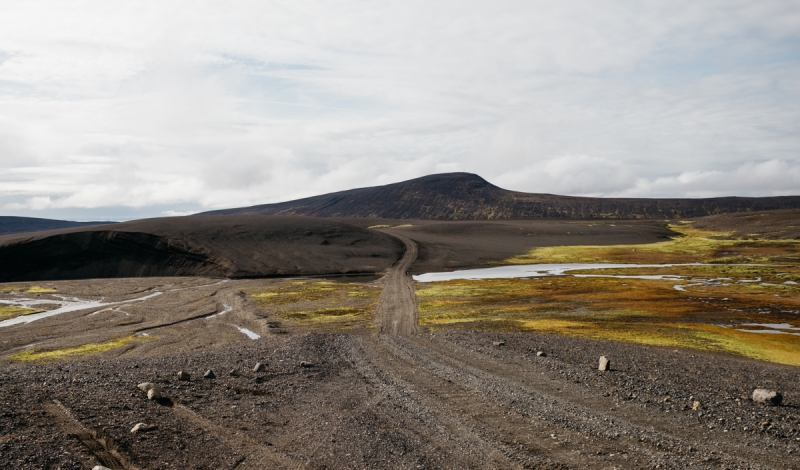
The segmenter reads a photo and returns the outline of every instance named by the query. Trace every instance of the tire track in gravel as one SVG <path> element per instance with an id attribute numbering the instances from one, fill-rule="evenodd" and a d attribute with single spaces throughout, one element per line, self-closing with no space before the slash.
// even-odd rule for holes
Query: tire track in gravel
<path id="1" fill-rule="evenodd" d="M 383 280 L 383 289 L 379 297 L 378 306 L 379 333 L 395 335 L 408 335 L 417 332 L 417 303 L 412 280 L 408 272 L 411 265 L 416 259 L 418 254 L 417 244 L 412 240 L 404 236 L 392 233 L 391 235 L 402 241 L 406 249 L 403 257 L 394 264 L 388 271 Z"/>
<path id="2" fill-rule="evenodd" d="M 690 466 L 695 462 L 692 447 L 703 447 L 704 435 L 701 430 L 688 430 L 685 422 L 660 416 L 656 419 L 629 405 L 594 396 L 564 380 L 552 380 L 543 367 L 501 364 L 492 358 L 449 344 L 445 346 L 417 336 L 417 303 L 412 279 L 406 274 L 417 255 L 416 243 L 406 237 L 392 233 L 406 245 L 406 254 L 387 274 L 378 309 L 379 336 L 363 340 L 363 359 L 381 371 L 384 384 L 393 383 L 415 398 L 443 424 L 449 421 L 453 425 L 445 427 L 451 438 L 474 442 L 478 437 L 480 446 L 499 449 L 509 461 L 522 466 L 561 463 L 574 468 L 604 468 L 612 464 L 606 456 L 618 456 L 613 463 Z M 716 463 L 734 467 L 770 468 L 769 459 L 763 452 L 740 451 L 735 445 L 723 445 L 715 438 Z M 599 411 L 613 408 L 614 414 Z"/>
<path id="3" fill-rule="evenodd" d="M 70 411 L 58 400 L 43 403 L 44 408 L 54 419 L 56 424 L 64 430 L 67 434 L 75 436 L 100 462 L 103 465 L 113 470 L 138 470 L 138 467 L 134 466 L 127 457 L 121 454 L 117 451 L 116 447 L 110 439 L 88 429 L 74 417 Z"/>
<path id="4" fill-rule="evenodd" d="M 504 364 L 487 355 L 472 351 L 453 344 L 444 345 L 418 337 L 407 338 L 408 343 L 417 345 L 412 351 L 429 355 L 429 360 L 433 362 L 437 360 L 484 383 L 503 384 L 496 389 L 509 400 L 515 400 L 515 396 L 540 397 L 560 405 L 565 422 L 582 424 L 588 432 L 600 438 L 613 440 L 617 449 L 626 448 L 628 452 L 642 451 L 644 455 L 667 457 L 672 461 L 685 460 L 684 464 L 693 461 L 692 448 L 716 452 L 721 464 L 754 468 L 770 468 L 774 461 L 774 453 L 767 449 L 753 448 L 742 449 L 737 443 L 727 443 L 718 436 L 713 436 L 713 445 L 704 444 L 709 436 L 704 428 L 688 424 L 678 416 L 659 415 L 656 419 L 636 405 L 612 400 L 587 391 L 566 380 L 552 378 L 545 367 L 522 363 Z M 600 410 L 610 410 L 614 413 L 605 413 Z M 525 402 L 517 401 L 517 406 Z"/>
<path id="5" fill-rule="evenodd" d="M 185 420 L 195 424 L 224 442 L 236 452 L 244 456 L 235 468 L 250 469 L 303 469 L 307 466 L 253 440 L 242 433 L 226 427 L 221 426 L 199 415 L 190 409 L 177 403 L 172 408 L 176 414 Z"/>

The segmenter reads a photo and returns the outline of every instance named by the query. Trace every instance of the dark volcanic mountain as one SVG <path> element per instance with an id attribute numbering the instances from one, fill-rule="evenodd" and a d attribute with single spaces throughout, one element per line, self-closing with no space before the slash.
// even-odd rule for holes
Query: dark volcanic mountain
<path id="1" fill-rule="evenodd" d="M 466 173 L 449 173 L 432 175 L 389 185 L 349 190 L 285 202 L 207 212 L 202 215 L 258 214 L 271 215 L 300 215 L 320 217 L 370 217 L 396 219 L 425 219 L 448 220 L 553 218 L 581 219 L 690 218 L 716 214 L 800 208 L 800 196 L 766 197 L 755 198 L 729 197 L 698 199 L 653 199 L 577 197 L 516 192 L 503 189 L 493 185 L 477 175 Z"/>
<path id="2" fill-rule="evenodd" d="M 113 223 L 114 222 L 79 222 L 49 219 L 9 216 L 0 216 L 0 235 L 61 229 Z"/>
<path id="3" fill-rule="evenodd" d="M 179 217 L 141 220 L 108 225 L 4 236 L 0 237 L 0 282 L 38 280 L 160 276 L 185 276 L 242 277 L 372 273 L 386 269 L 402 256 L 404 248 L 400 241 L 386 234 L 333 220 L 311 218 L 249 215 L 221 217 Z"/>

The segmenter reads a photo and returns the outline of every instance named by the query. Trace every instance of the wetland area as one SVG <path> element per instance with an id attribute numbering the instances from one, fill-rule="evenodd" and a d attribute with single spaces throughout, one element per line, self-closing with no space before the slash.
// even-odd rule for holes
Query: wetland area
<path id="1" fill-rule="evenodd" d="M 800 445 L 800 238 L 800 216 L 795 211 L 715 217 L 687 221 L 408 221 L 343 220 L 337 228 L 353 226 L 347 247 L 367 238 L 383 257 L 398 253 L 393 261 L 372 262 L 369 253 L 337 246 L 338 238 L 295 229 L 318 250 L 332 245 L 330 266 L 347 266 L 349 252 L 360 266 L 375 263 L 378 275 L 314 276 L 295 270 L 287 277 L 195 276 L 36 280 L 0 284 L 0 467 L 13 468 L 257 468 L 796 468 Z M 749 399 L 755 387 L 782 391 L 782 406 L 764 406 Z M 164 398 L 151 401 L 136 385 L 144 381 L 159 384 Z M 611 359 L 611 370 L 598 371 L 599 356 Z M 148 423 L 147 431 L 130 432 L 136 423 Z M 178 380 L 178 370 L 190 373 L 190 380 Z"/>

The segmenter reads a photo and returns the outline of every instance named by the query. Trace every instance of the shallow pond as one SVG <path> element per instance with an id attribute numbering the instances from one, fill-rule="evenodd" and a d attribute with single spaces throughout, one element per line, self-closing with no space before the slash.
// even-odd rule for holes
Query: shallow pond
<path id="1" fill-rule="evenodd" d="M 621 264 L 599 263 L 584 264 L 574 263 L 565 263 L 563 264 L 535 264 L 502 266 L 487 268 L 428 273 L 413 276 L 414 280 L 421 282 L 427 282 L 446 281 L 458 279 L 464 279 L 523 278 L 572 275 L 568 271 L 585 270 L 643 268 L 659 268 L 679 266 L 701 266 L 702 264 L 695 263 L 685 264 Z M 572 274 L 579 277 L 603 277 L 660 280 L 660 279 L 679 280 L 684 277 L 673 275 L 648 275 Z"/>

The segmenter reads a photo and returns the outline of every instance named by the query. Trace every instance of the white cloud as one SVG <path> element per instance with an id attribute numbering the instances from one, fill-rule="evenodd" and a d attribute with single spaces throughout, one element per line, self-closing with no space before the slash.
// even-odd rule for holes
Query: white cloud
<path id="1" fill-rule="evenodd" d="M 569 194 L 658 196 L 780 194 L 800 193 L 796 178 L 800 135 L 800 55 L 800 7 L 790 2 L 708 1 L 704 2 L 527 2 L 275 2 L 218 4 L 211 2 L 84 2 L 79 4 L 26 1 L 3 2 L 0 11 L 0 202 L 8 213 L 85 208 L 138 208 L 151 215 L 278 201 L 359 186 L 383 184 L 438 171 L 472 171 L 511 189 Z"/>

